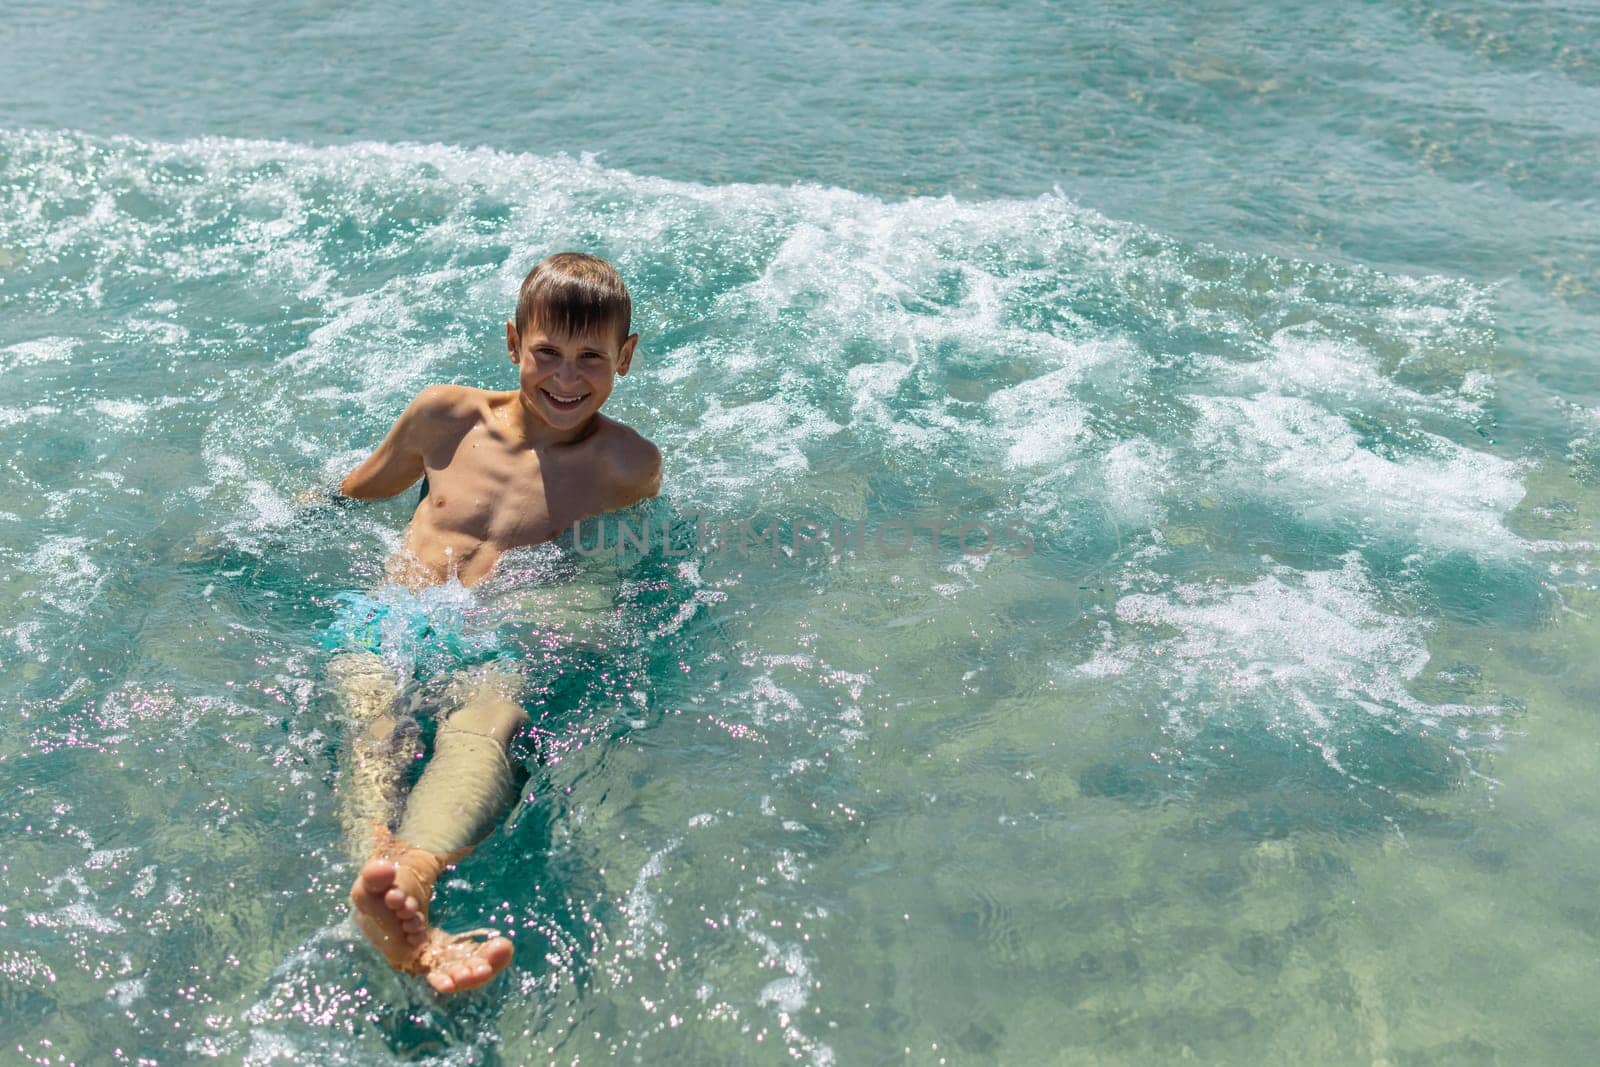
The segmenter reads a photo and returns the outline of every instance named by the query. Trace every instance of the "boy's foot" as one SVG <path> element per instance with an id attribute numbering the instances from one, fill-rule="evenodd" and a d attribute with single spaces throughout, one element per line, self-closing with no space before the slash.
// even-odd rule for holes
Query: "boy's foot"
<path id="1" fill-rule="evenodd" d="M 373 858 L 362 867 L 350 895 L 357 927 L 398 971 L 425 976 L 432 987 L 443 994 L 480 987 L 506 967 L 513 955 L 512 943 L 489 929 L 454 935 L 428 924 L 425 908 L 431 897 L 433 884 L 444 865 L 440 858 L 417 849 L 404 849 L 395 859 Z"/>

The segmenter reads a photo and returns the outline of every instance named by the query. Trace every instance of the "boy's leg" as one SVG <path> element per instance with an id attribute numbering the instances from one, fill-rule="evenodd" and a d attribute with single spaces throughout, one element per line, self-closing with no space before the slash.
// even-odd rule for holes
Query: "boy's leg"
<path id="1" fill-rule="evenodd" d="M 488 942 L 472 941 L 480 933 L 452 935 L 428 924 L 427 908 L 439 873 L 490 833 L 515 795 L 515 773 L 506 751 L 511 739 L 529 720 L 516 698 L 521 681 L 510 673 L 488 673 L 463 686 L 466 699 L 438 727 L 433 755 L 408 800 L 397 836 L 385 836 L 359 875 L 351 896 L 358 925 L 394 966 L 409 973 L 425 974 L 436 990 L 450 992 L 483 984 L 511 961 L 511 943 L 491 933 Z"/>
<path id="2" fill-rule="evenodd" d="M 434 753 L 408 799 L 398 835 L 406 844 L 441 856 L 465 852 L 491 833 L 516 795 L 516 774 L 507 753 L 512 738 L 530 721 L 517 699 L 521 679 L 513 673 L 488 670 L 470 680 L 462 679 L 465 696 L 460 706 L 440 724 L 435 738 Z"/>
<path id="3" fill-rule="evenodd" d="M 357 863 L 371 855 L 374 845 L 373 826 L 388 826 L 397 812 L 403 780 L 419 749 L 415 729 L 407 729 L 391 712 L 400 691 L 399 683 L 382 659 L 370 651 L 354 651 L 339 654 L 328 663 L 327 672 L 344 725 L 354 736 L 341 751 L 341 800 L 339 814 L 352 859 Z"/>

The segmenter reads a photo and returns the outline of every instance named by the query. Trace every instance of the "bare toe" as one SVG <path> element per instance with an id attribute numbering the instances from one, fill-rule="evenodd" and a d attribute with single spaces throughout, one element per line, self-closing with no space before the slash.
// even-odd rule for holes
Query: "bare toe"
<path id="1" fill-rule="evenodd" d="M 419 948 L 428 940 L 429 930 L 417 894 L 426 892 L 432 885 L 422 881 L 417 871 L 410 866 L 402 868 L 389 859 L 373 858 L 361 868 L 350 894 L 354 920 L 364 937 L 397 969 L 415 972 Z"/>
<path id="2" fill-rule="evenodd" d="M 396 865 L 387 860 L 374 859 L 368 861 L 361 869 L 358 878 L 358 885 L 364 892 L 376 896 L 382 896 L 393 886 L 397 872 Z"/>

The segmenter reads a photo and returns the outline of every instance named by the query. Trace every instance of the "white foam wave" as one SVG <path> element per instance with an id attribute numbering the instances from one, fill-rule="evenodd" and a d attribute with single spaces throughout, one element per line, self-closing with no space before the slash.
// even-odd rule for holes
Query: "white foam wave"
<path id="1" fill-rule="evenodd" d="M 1322 335 L 1299 327 L 1276 331 L 1268 340 L 1266 357 L 1246 364 L 1213 356 L 1196 358 L 1196 365 L 1205 369 L 1218 386 L 1308 399 L 1330 405 L 1358 405 L 1362 410 L 1395 409 L 1404 412 L 1428 412 L 1469 419 L 1482 413 L 1483 403 L 1492 393 L 1493 379 L 1486 372 L 1474 371 L 1463 376 L 1459 386 L 1448 392 L 1424 393 L 1401 385 L 1380 370 L 1374 356 L 1352 340 Z"/>
<path id="2" fill-rule="evenodd" d="M 679 507 L 797 506 L 811 498 L 851 511 L 865 479 L 886 472 L 913 493 L 973 484 L 1045 524 L 1069 522 L 1068 507 L 1095 500 L 1120 522 L 1156 524 L 1176 501 L 1219 488 L 1244 496 L 1289 499 L 1309 521 L 1358 522 L 1434 547 L 1502 555 L 1520 548 L 1503 521 L 1520 496 L 1520 469 L 1466 438 L 1494 384 L 1481 368 L 1429 388 L 1396 380 L 1398 364 L 1484 334 L 1487 311 L 1480 291 L 1447 279 L 1416 279 L 1195 248 L 1083 209 L 1058 192 L 1027 200 L 884 199 L 816 186 L 702 186 L 634 175 L 585 160 L 428 145 L 357 144 L 325 147 L 212 138 L 165 144 L 32 131 L 1 133 L 20 209 L 0 223 L 0 236 L 29 262 L 88 252 L 92 290 L 131 272 L 167 271 L 176 281 L 229 278 L 288 306 L 305 342 L 232 367 L 229 389 L 249 406 L 219 416 L 205 437 L 214 501 L 244 512 L 231 527 L 247 537 L 297 521 L 282 501 L 326 474 L 325 464 L 371 445 L 418 387 L 436 379 L 511 386 L 498 335 L 522 272 L 537 254 L 568 245 L 608 252 L 636 283 L 643 346 L 613 408 L 667 445 L 669 490 Z M 1406 454 L 1373 451 L 1339 423 L 1355 414 L 1390 423 L 1418 415 L 1432 423 Z M 168 300 L 123 325 L 192 346 L 207 327 Z M 0 362 L 65 357 L 61 344 L 4 349 Z M 1189 353 L 1196 336 L 1256 360 Z M 138 191 L 144 209 L 126 207 L 107 190 Z M 1192 426 L 1174 400 L 1183 395 L 1201 418 Z M 194 175 L 182 183 L 162 179 L 173 165 Z M 1383 358 L 1364 346 L 1381 337 Z"/>
<path id="3" fill-rule="evenodd" d="M 1419 432 L 1412 450 L 1383 452 L 1362 442 L 1347 420 L 1303 398 L 1268 394 L 1250 398 L 1198 397 L 1192 400 L 1201 416 L 1193 437 L 1198 451 L 1213 459 L 1216 479 L 1244 496 L 1270 499 L 1294 508 L 1301 517 L 1312 522 L 1339 520 L 1375 528 L 1431 546 L 1473 554 L 1504 556 L 1521 552 L 1522 540 L 1506 527 L 1506 517 L 1523 497 L 1522 464 L 1464 447 L 1436 434 Z"/>
<path id="4" fill-rule="evenodd" d="M 1106 631 L 1106 642 L 1089 659 L 1071 667 L 1075 677 L 1090 679 L 1122 678 L 1148 688 L 1166 710 L 1170 729 L 1185 740 L 1218 717 L 1239 716 L 1252 706 L 1266 719 L 1260 725 L 1280 735 L 1306 738 L 1334 762 L 1341 739 L 1369 716 L 1411 731 L 1494 715 L 1498 708 L 1424 702 L 1408 689 L 1429 661 L 1425 622 L 1384 611 L 1358 554 L 1352 553 L 1338 570 L 1299 572 L 1283 566 L 1252 582 L 1237 584 L 1180 584 L 1164 594 L 1130 594 L 1117 601 L 1116 616 L 1123 629 Z"/>
<path id="5" fill-rule="evenodd" d="M 40 584 L 33 595 L 60 611 L 72 615 L 83 615 L 104 580 L 101 567 L 94 561 L 89 539 L 81 536 L 52 535 L 42 538 L 24 565 L 25 573 L 36 576 Z"/>
<path id="6" fill-rule="evenodd" d="M 15 368 L 55 362 L 68 362 L 79 345 L 77 339 L 61 337 L 46 337 L 35 340 L 16 343 L 0 349 L 0 373 Z"/>

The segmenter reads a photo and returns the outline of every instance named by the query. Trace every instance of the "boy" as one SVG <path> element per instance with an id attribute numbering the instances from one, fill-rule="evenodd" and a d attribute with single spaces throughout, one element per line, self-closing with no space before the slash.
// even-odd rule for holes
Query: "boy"
<path id="1" fill-rule="evenodd" d="M 414 587 L 456 579 L 470 585 L 489 574 L 503 551 L 552 539 L 575 522 L 656 495 L 660 481 L 660 453 L 646 438 L 599 413 L 618 377 L 627 373 L 639 337 L 630 333 L 631 299 L 612 264 L 593 256 L 563 252 L 539 262 L 522 283 L 514 319 L 506 323 L 507 349 L 519 375 L 518 389 L 501 393 L 454 385 L 428 386 L 412 401 L 371 456 L 342 480 L 341 495 L 363 500 L 395 496 L 423 477 L 423 495 L 407 530 L 403 551 L 390 562 L 388 578 Z M 433 758 L 412 791 L 395 832 L 385 826 L 412 754 L 388 711 L 396 692 L 379 659 L 370 653 L 351 653 L 329 664 L 341 701 L 364 730 L 353 746 L 353 786 L 348 821 L 370 831 L 370 847 L 350 895 L 357 926 L 393 967 L 425 976 L 434 989 L 447 993 L 483 985 L 510 962 L 513 946 L 491 930 L 451 935 L 428 922 L 428 906 L 437 876 L 491 831 L 515 790 L 506 746 L 529 719 L 517 700 L 517 676 L 495 672 L 482 677 L 438 729 Z"/>

